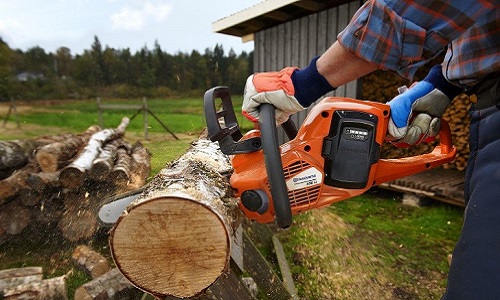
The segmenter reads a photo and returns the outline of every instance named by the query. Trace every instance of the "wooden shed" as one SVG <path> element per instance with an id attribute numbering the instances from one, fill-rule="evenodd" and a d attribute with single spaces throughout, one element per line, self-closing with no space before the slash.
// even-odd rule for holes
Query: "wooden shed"
<path id="1" fill-rule="evenodd" d="M 335 41 L 338 34 L 348 23 L 363 1 L 321 0 L 266 0 L 251 7 L 228 16 L 213 23 L 213 31 L 220 33 L 241 37 L 243 42 L 254 41 L 254 72 L 276 71 L 288 66 L 294 66 L 303 67 L 307 66 L 312 58 L 322 54 Z M 356 98 L 360 95 L 360 85 L 357 80 L 340 87 L 331 95 Z M 295 123 L 299 126 L 309 111 L 305 111 L 297 114 L 292 117 Z M 280 138 L 285 139 L 282 132 Z"/>

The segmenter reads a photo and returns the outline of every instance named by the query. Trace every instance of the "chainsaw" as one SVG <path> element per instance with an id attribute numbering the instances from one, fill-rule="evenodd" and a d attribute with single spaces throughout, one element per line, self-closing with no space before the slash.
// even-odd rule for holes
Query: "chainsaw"
<path id="1" fill-rule="evenodd" d="M 454 159 L 456 154 L 456 149 L 453 145 L 449 125 L 442 119 L 439 135 L 439 143 L 432 152 L 415 156 L 393 159 L 380 158 L 381 146 L 386 140 L 390 111 L 389 105 L 377 102 L 337 97 L 326 97 L 313 107 L 298 130 L 290 119 L 281 126 L 290 141 L 279 146 L 275 115 L 275 108 L 270 104 L 263 104 L 259 107 L 260 115 L 257 127 L 243 135 L 240 130 L 228 87 L 214 87 L 204 94 L 204 105 L 208 136 L 211 141 L 218 142 L 221 150 L 225 154 L 230 155 L 233 172 L 230 178 L 230 183 L 239 201 L 240 208 L 249 219 L 262 223 L 276 222 L 279 227 L 286 228 L 291 225 L 293 215 L 312 209 L 329 205 L 362 194 L 373 186 L 437 167 Z"/>

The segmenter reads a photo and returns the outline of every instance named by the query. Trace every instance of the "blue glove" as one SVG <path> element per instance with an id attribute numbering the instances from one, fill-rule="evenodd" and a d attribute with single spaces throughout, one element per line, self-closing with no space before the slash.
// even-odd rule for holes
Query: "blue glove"
<path id="1" fill-rule="evenodd" d="M 463 92 L 463 89 L 452 84 L 445 79 L 442 73 L 441 65 L 437 65 L 433 67 L 425 78 L 397 96 L 388 103 L 391 109 L 391 116 L 388 127 L 389 139 L 410 145 L 415 145 L 434 137 L 439 133 L 440 127 L 440 119 L 450 104 L 454 97 Z"/>

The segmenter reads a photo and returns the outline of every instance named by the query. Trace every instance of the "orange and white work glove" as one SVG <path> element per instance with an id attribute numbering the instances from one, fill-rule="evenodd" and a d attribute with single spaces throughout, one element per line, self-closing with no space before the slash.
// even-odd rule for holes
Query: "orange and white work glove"
<path id="1" fill-rule="evenodd" d="M 291 115 L 303 110 L 326 93 L 334 89 L 322 75 L 317 71 L 316 62 L 319 57 L 315 57 L 307 67 L 303 69 L 295 67 L 287 67 L 278 72 L 271 72 L 255 73 L 248 78 L 246 83 L 242 108 L 242 112 L 246 118 L 253 122 L 257 122 L 259 117 L 259 106 L 264 103 L 272 104 L 276 109 L 275 113 L 276 121 L 278 125 L 286 122 Z"/>
<path id="2" fill-rule="evenodd" d="M 401 143 L 409 145 L 416 145 L 422 142 L 432 140 L 439 133 L 441 117 L 449 106 L 454 97 L 463 92 L 463 89 L 452 84 L 446 80 L 442 73 L 441 65 L 435 65 L 430 71 L 426 77 L 421 81 L 414 84 L 390 101 L 391 115 L 388 126 L 389 139 Z"/>

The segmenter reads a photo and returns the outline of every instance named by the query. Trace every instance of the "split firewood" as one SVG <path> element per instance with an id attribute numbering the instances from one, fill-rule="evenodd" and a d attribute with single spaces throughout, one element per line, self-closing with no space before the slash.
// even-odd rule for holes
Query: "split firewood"
<path id="1" fill-rule="evenodd" d="M 75 156 L 79 149 L 81 149 L 88 141 L 91 136 L 100 130 L 99 126 L 94 125 L 90 127 L 83 133 L 78 135 L 74 135 L 67 139 L 48 144 L 38 149 L 36 155 L 36 159 L 40 167 L 43 172 L 54 172 L 69 164 L 71 159 Z"/>
<path id="2" fill-rule="evenodd" d="M 123 136 L 129 121 L 125 116 L 119 126 L 115 129 L 106 129 L 93 134 L 87 145 L 75 160 L 61 170 L 60 177 L 60 181 L 63 186 L 69 188 L 75 188 L 81 185 L 85 177 L 85 173 L 92 167 L 92 163 L 99 153 L 106 142 L 117 138 Z"/>
<path id="3" fill-rule="evenodd" d="M 18 287 L 9 288 L 4 290 L 4 299 L 7 300 L 35 300 L 44 299 L 63 300 L 67 299 L 67 291 L 66 276 L 54 277 L 56 278 L 47 279 L 39 281 L 35 281 L 17 286 Z"/>
<path id="4" fill-rule="evenodd" d="M 80 245 L 74 250 L 72 254 L 72 258 L 75 264 L 82 269 L 89 275 L 93 278 L 96 278 L 108 272 L 111 268 L 106 258 L 97 252 L 91 249 L 85 245 Z"/>
<path id="5" fill-rule="evenodd" d="M 74 295 L 74 300 L 88 300 L 111 299 L 139 299 L 142 293 L 133 286 L 120 272 L 116 267 L 101 276 L 90 281 L 77 288 Z"/>
<path id="6" fill-rule="evenodd" d="M 0 298 L 4 296 L 4 291 L 21 285 L 36 281 L 41 281 L 43 277 L 42 267 L 25 267 L 23 268 L 19 268 L 0 270 Z"/>
<path id="7" fill-rule="evenodd" d="M 201 138 L 181 157 L 159 172 L 145 188 L 144 192 L 129 206 L 116 223 L 110 234 L 111 253 L 120 271 L 137 287 L 159 297 L 172 296 L 181 298 L 194 296 L 209 287 L 227 270 L 230 256 L 230 238 L 240 216 L 236 199 L 232 197 L 232 192 L 228 180 L 223 174 L 231 170 L 229 158 L 221 152 L 217 144 Z"/>

